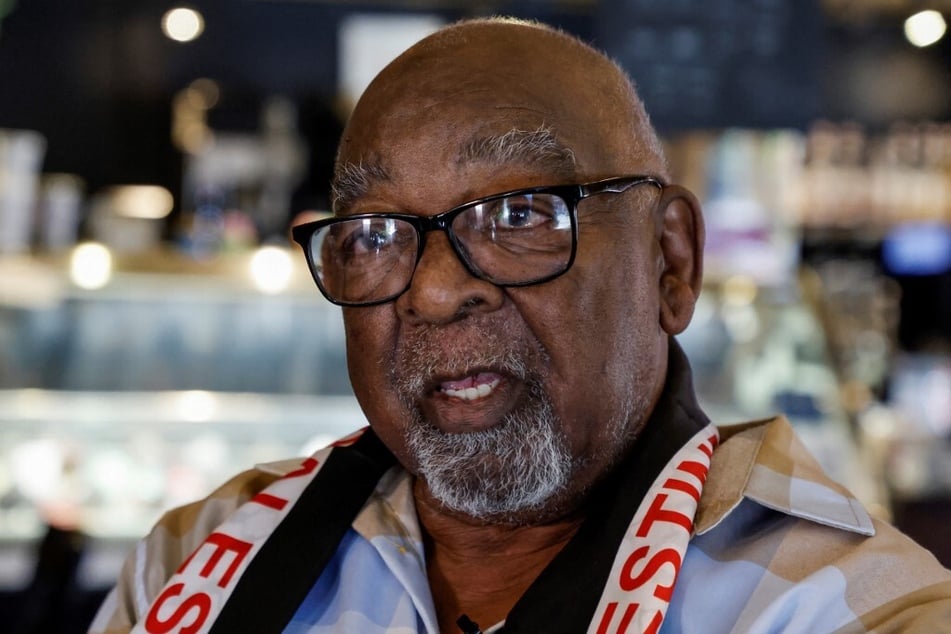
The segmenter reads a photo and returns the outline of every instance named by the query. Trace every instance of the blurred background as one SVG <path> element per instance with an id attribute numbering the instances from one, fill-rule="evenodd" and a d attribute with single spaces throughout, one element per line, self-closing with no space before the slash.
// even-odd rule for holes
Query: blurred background
<path id="1" fill-rule="evenodd" d="M 129 549 L 166 508 L 203 496 L 234 471 L 262 461 L 306 453 L 364 424 L 348 386 L 340 314 L 317 293 L 287 233 L 293 221 L 326 211 L 334 150 L 349 109 L 371 77 L 400 50 L 441 25 L 466 16 L 505 14 L 551 22 L 607 51 L 632 74 L 666 143 L 675 177 L 702 198 L 708 223 L 707 282 L 694 322 L 681 338 L 695 369 L 702 403 L 720 424 L 784 412 L 831 474 L 843 481 L 879 516 L 894 522 L 951 566 L 951 137 L 951 43 L 944 33 L 951 0 L 388 0 L 193 0 L 0 0 L 0 620 L 18 632 L 82 632 Z"/>

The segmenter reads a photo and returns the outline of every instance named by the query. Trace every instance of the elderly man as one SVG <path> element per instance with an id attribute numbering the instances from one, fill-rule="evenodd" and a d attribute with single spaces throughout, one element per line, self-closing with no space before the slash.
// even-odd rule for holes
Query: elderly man
<path id="1" fill-rule="evenodd" d="M 92 629 L 98 632 L 480 632 L 723 632 L 938 631 L 951 625 L 951 574 L 901 534 L 871 518 L 849 493 L 823 475 L 782 418 L 718 430 L 709 423 L 693 397 L 688 364 L 672 337 L 687 327 L 701 286 L 702 217 L 692 194 L 668 182 L 661 147 L 629 79 L 605 57 L 573 38 L 544 26 L 504 20 L 477 20 L 453 25 L 418 43 L 383 70 L 360 99 L 341 141 L 335 180 L 335 218 L 294 228 L 321 292 L 344 309 L 350 378 L 370 427 L 303 461 L 270 465 L 240 475 L 205 500 L 166 515 L 132 555 Z"/>

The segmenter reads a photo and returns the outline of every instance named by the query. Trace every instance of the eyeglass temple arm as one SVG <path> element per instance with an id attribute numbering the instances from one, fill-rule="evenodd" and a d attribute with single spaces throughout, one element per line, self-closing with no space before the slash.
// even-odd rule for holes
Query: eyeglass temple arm
<path id="1" fill-rule="evenodd" d="M 607 179 L 581 186 L 581 194 L 582 198 L 602 193 L 623 193 L 635 185 L 644 184 L 651 184 L 659 189 L 663 188 L 663 183 L 657 178 L 650 176 L 645 176 L 641 177 L 620 177 Z"/>

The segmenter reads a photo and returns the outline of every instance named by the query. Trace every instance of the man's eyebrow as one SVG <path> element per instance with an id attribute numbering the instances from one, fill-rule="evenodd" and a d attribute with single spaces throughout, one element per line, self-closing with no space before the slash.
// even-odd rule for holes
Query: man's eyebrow
<path id="1" fill-rule="evenodd" d="M 357 199 L 366 194 L 374 183 L 389 180 L 389 175 L 380 162 L 376 161 L 362 161 L 358 163 L 340 163 L 336 166 L 331 189 L 332 210 L 336 214 L 346 209 Z"/>
<path id="2" fill-rule="evenodd" d="M 503 165 L 519 164 L 546 167 L 557 173 L 573 175 L 576 167 L 575 156 L 571 149 L 560 142 L 549 127 L 543 126 L 533 130 L 512 129 L 504 134 L 474 137 L 464 145 L 456 160 L 457 164 L 484 163 Z"/>
<path id="3" fill-rule="evenodd" d="M 543 126 L 533 130 L 512 129 L 504 134 L 474 137 L 464 144 L 456 159 L 456 164 L 462 166 L 472 163 L 487 163 L 495 165 L 511 165 L 518 164 L 542 167 L 566 176 L 574 175 L 576 165 L 574 152 L 558 140 L 550 128 Z M 362 160 L 357 163 L 337 163 L 332 184 L 332 209 L 335 214 L 342 213 L 357 199 L 365 195 L 374 184 L 389 180 L 389 175 L 381 163 L 375 160 Z"/>

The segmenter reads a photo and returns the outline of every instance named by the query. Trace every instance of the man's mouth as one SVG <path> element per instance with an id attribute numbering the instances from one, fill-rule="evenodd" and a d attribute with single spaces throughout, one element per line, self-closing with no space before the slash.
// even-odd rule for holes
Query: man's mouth
<path id="1" fill-rule="evenodd" d="M 475 375 L 468 376 L 460 380 L 442 381 L 439 386 L 439 392 L 449 397 L 469 401 L 474 401 L 485 397 L 492 393 L 500 383 L 501 377 L 494 373 L 482 372 Z"/>
<path id="2" fill-rule="evenodd" d="M 480 368 L 446 373 L 433 378 L 416 402 L 425 419 L 445 432 L 452 433 L 472 432 L 490 428 L 503 419 L 516 405 L 524 389 L 524 382 L 502 371 L 494 371 L 484 366 Z"/>

